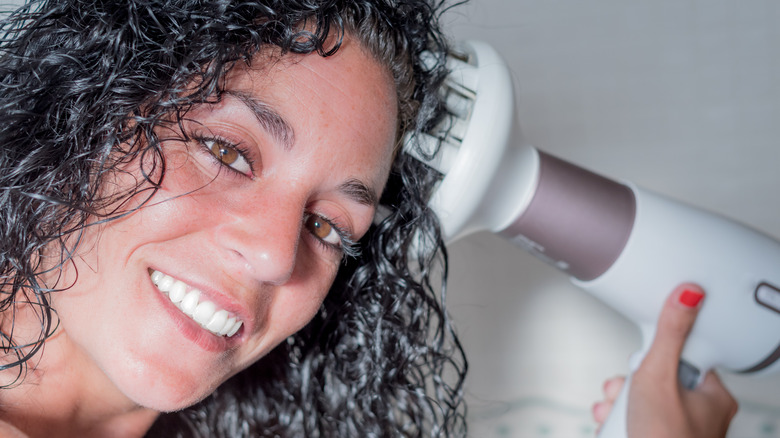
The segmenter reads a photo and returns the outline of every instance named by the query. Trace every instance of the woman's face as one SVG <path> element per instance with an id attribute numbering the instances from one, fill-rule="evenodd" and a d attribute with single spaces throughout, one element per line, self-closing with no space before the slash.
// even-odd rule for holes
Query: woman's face
<path id="1" fill-rule="evenodd" d="M 163 411 L 183 408 L 205 397 L 229 377 L 250 365 L 307 323 L 317 311 L 331 285 L 342 258 L 341 241 L 359 239 L 371 225 L 377 199 L 388 177 L 396 134 L 396 93 L 389 73 L 348 39 L 335 57 L 287 56 L 274 63 L 259 55 L 251 69 L 238 69 L 228 77 L 226 98 L 219 104 L 195 107 L 183 125 L 190 139 L 182 142 L 180 131 L 160 131 L 166 160 L 166 174 L 161 188 L 141 210 L 107 225 L 90 228 L 74 264 L 67 266 L 60 286 L 75 281 L 73 287 L 54 296 L 52 303 L 60 316 L 62 335 L 85 359 L 80 366 L 97 366 L 93 376 L 102 391 L 117 389 L 136 404 Z"/>

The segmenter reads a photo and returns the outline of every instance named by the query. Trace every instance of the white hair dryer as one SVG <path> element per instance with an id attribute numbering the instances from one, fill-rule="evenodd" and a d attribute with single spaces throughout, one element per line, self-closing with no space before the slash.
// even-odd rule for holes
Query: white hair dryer
<path id="1" fill-rule="evenodd" d="M 541 152 L 524 143 L 516 120 L 512 80 L 506 64 L 491 47 L 477 41 L 464 42 L 448 61 L 451 72 L 444 88 L 449 115 L 435 129 L 419 138 L 419 144 L 434 155 L 430 159 L 408 147 L 407 151 L 444 175 L 429 204 L 439 216 L 446 241 L 486 229 L 501 235 L 569 275 L 574 284 L 605 302 L 639 326 L 644 344 L 630 362 L 631 371 L 638 367 L 654 336 L 656 322 L 666 296 L 681 282 L 695 282 L 707 290 L 707 298 L 682 354 L 679 377 L 684 386 L 695 388 L 707 370 L 715 367 L 739 373 L 770 372 L 780 370 L 780 242 L 730 220 L 641 189 L 630 183 L 613 181 Z M 603 438 L 626 437 L 626 405 L 630 378 L 599 435 Z"/>

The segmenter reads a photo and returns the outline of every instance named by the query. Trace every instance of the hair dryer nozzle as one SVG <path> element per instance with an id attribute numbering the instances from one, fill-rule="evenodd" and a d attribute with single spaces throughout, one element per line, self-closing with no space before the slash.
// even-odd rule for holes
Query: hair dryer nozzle
<path id="1" fill-rule="evenodd" d="M 450 241 L 464 235 L 483 230 L 498 231 L 507 226 L 529 201 L 533 193 L 538 165 L 538 156 L 533 148 L 523 143 L 515 114 L 514 94 L 511 74 L 506 64 L 494 49 L 485 43 L 468 41 L 459 46 L 447 60 L 451 72 L 442 90 L 447 112 L 439 124 L 429 132 L 407 140 L 405 151 L 445 175 L 431 198 L 430 205 L 440 218 L 445 240 Z"/>

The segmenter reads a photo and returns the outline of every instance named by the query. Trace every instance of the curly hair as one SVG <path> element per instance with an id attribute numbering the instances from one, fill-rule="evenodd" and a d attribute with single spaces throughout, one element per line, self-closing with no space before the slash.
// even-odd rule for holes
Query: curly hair
<path id="1" fill-rule="evenodd" d="M 0 283 L 1 347 L 7 355 L 1 369 L 18 369 L 20 382 L 29 363 L 57 327 L 57 317 L 47 298 L 54 290 L 45 286 L 41 275 L 55 273 L 74 256 L 85 228 L 130 214 L 138 207 L 127 207 L 129 199 L 149 200 L 164 178 L 164 152 L 155 133 L 161 125 L 180 122 L 191 106 L 221 100 L 225 76 L 239 63 L 250 65 L 257 52 L 273 45 L 283 53 L 312 53 L 325 57 L 337 52 L 346 33 L 352 36 L 393 75 L 398 95 L 400 132 L 417 133 L 433 124 L 442 107 L 437 91 L 445 75 L 446 44 L 437 19 L 448 6 L 438 0 L 104 0 L 54 0 L 29 3 L 2 21 L 0 43 Z M 381 203 L 390 212 L 360 240 L 361 256 L 346 259 L 318 314 L 306 327 L 196 405 L 178 412 L 161 414 L 148 436 L 210 437 L 279 436 L 449 436 L 465 434 L 465 410 L 461 392 L 467 362 L 445 311 L 447 258 L 436 219 L 425 203 L 439 175 L 404 153 L 397 153 Z M 16 304 L 33 303 L 42 325 L 38 341 L 25 345 L 14 343 L 12 326 Z M 122 193 L 106 191 L 104 182 L 138 158 L 142 163 L 152 163 L 136 186 Z"/>

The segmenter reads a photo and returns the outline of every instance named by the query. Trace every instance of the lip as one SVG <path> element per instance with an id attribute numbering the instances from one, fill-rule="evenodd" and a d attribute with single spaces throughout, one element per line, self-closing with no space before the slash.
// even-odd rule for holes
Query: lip
<path id="1" fill-rule="evenodd" d="M 234 303 L 227 303 L 222 295 L 212 293 L 210 289 L 185 281 L 189 285 L 200 290 L 211 301 L 220 307 L 234 314 L 243 321 L 243 325 L 235 335 L 228 337 L 216 335 L 201 326 L 175 306 L 153 283 L 147 269 L 148 284 L 163 307 L 171 317 L 179 332 L 187 339 L 206 351 L 217 352 L 225 351 L 240 343 L 247 329 L 248 319 L 245 312 Z M 174 278 L 181 278 L 172 274 Z"/>

